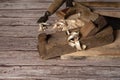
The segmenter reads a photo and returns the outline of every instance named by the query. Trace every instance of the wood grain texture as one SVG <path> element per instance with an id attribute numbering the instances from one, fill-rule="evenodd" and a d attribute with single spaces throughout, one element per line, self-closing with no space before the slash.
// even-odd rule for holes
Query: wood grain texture
<path id="1" fill-rule="evenodd" d="M 120 58 L 116 57 L 109 58 L 103 57 L 85 57 L 80 59 L 82 60 L 63 60 L 57 59 L 45 60 L 41 60 L 39 56 L 39 54 L 36 47 L 37 45 L 38 25 L 36 22 L 39 18 L 39 17 L 43 15 L 47 8 L 53 0 L 0 0 L 0 80 L 102 80 L 120 80 Z M 90 7 L 93 9 L 97 12 L 97 11 L 101 11 L 99 13 L 108 15 L 107 14 L 109 11 L 111 15 L 115 14 L 114 12 L 117 11 L 116 13 L 118 16 L 120 8 L 109 8 L 104 6 L 104 8 L 103 9 L 98 6 L 99 7 Z M 80 0 L 78 1 L 85 2 L 120 2 L 120 0 Z M 104 50 L 114 48 L 118 53 L 119 51 L 119 41 L 116 42 L 117 46 L 115 47 L 116 46 L 112 44 L 112 46 L 107 48 L 101 48 Z M 55 16 L 51 16 L 49 23 L 50 21 L 51 23 L 55 20 Z M 104 12 L 102 11 L 106 11 L 106 13 Z"/>
<path id="2" fill-rule="evenodd" d="M 51 3 L 43 3 L 45 4 L 41 3 L 0 3 L 0 9 L 43 9 L 47 8 L 50 4 Z"/>
<path id="3" fill-rule="evenodd" d="M 111 67 L 75 67 L 77 68 L 71 67 L 69 67 L 65 66 L 67 67 L 57 66 L 22 66 L 24 67 L 18 66 L 12 66 L 8 67 L 0 67 L 1 74 L 0 75 L 1 78 L 11 77 L 12 78 L 16 77 L 19 78 L 25 78 L 23 77 L 27 76 L 27 78 L 44 78 L 44 79 L 46 78 L 47 79 L 52 77 L 53 78 L 55 77 L 59 79 L 60 78 L 61 78 L 65 79 L 66 77 L 71 78 L 78 78 L 87 79 L 85 78 L 90 79 L 103 78 L 107 78 L 109 79 L 113 77 L 118 78 L 120 78 L 120 68 L 115 67 L 109 68 Z"/>
<path id="4" fill-rule="evenodd" d="M 0 18 L 38 18 L 43 15 L 45 14 L 43 13 L 47 10 L 21 10 L 17 9 L 15 10 L 0 10 Z M 120 10 L 113 10 L 115 9 L 109 10 L 98 10 L 100 9 L 96 10 L 98 9 L 94 10 L 94 12 L 95 12 L 102 15 L 106 16 L 117 17 L 119 18 L 120 16 Z M 52 17 L 56 17 L 55 13 L 54 15 L 50 16 Z"/>
<path id="5" fill-rule="evenodd" d="M 39 17 L 35 18 L 0 18 L 0 26 L 12 26 L 10 25 L 15 26 L 37 26 L 38 24 L 37 23 L 37 19 L 38 21 Z M 49 18 L 51 19 L 47 22 L 51 23 L 55 21 L 55 18 Z"/>
<path id="6" fill-rule="evenodd" d="M 1 3 L 33 3 L 44 2 L 48 3 L 54 1 L 52 0 L 33 0 L 35 1 L 31 0 L 0 0 Z M 120 0 L 78 0 L 81 2 L 120 2 Z"/>
<path id="7" fill-rule="evenodd" d="M 104 16 L 114 17 L 119 18 L 120 18 L 120 11 L 116 10 L 97 10 L 93 12 L 103 15 Z"/>
<path id="8" fill-rule="evenodd" d="M 48 3 L 54 1 L 52 0 L 0 0 L 1 3 L 39 3 L 37 2 L 42 3 Z M 118 0 L 116 0 L 116 1 L 117 1 Z"/>
<path id="9" fill-rule="evenodd" d="M 44 15 L 45 10 L 21 10 L 15 9 L 17 10 L 0 10 L 0 17 L 3 18 L 35 18 L 35 17 L 39 18 L 41 16 L 39 15 Z"/>
<path id="10" fill-rule="evenodd" d="M 1 8 L 0 13 L 0 17 L 6 18 L 8 17 L 12 18 L 11 17 L 13 18 L 18 17 L 16 18 L 23 17 L 21 18 L 25 17 L 29 18 L 34 17 L 40 17 L 40 15 L 44 15 L 43 14 L 47 8 L 47 7 L 51 4 L 45 1 L 46 2 L 39 2 L 33 3 L 29 1 L 28 0 L 28 4 L 26 0 L 24 3 L 24 0 L 23 1 L 23 3 L 15 2 L 4 2 L 4 0 L 2 1 L 5 3 L 0 3 L 0 10 Z M 120 7 L 119 5 L 120 3 L 97 3 L 91 2 L 93 3 L 82 3 L 85 5 L 90 7 L 94 11 L 103 15 L 112 16 L 115 17 L 119 17 L 120 11 Z M 116 15 L 111 14 L 109 15 L 109 12 L 114 13 L 115 13 L 115 9 L 117 11 Z M 108 10 L 110 11 L 107 11 Z M 107 13 L 104 13 L 105 12 Z M 22 14 L 19 14 L 20 13 Z"/>
<path id="11" fill-rule="evenodd" d="M 37 39 L 35 38 L 27 38 L 27 36 L 25 37 L 18 38 L 10 37 L 0 37 L 0 50 L 36 50 L 37 43 Z"/>
<path id="12" fill-rule="evenodd" d="M 9 66 L 7 67 L 12 66 L 70 66 L 77 67 L 81 66 L 85 67 L 83 66 L 87 66 L 90 67 L 88 66 L 99 67 L 97 66 L 106 67 L 120 67 L 120 61 L 119 63 L 120 58 L 118 57 L 119 58 L 115 57 L 111 58 L 103 57 L 89 57 L 83 58 L 79 60 L 62 60 L 58 59 L 42 60 L 40 59 L 39 54 L 36 50 L 23 50 L 19 51 L 21 50 L 11 51 L 13 50 L 9 51 L 11 50 L 7 51 L 7 50 L 5 51 L 0 51 L 0 66 L 7 66 L 5 67 Z"/>
<path id="13" fill-rule="evenodd" d="M 0 37 L 19 37 L 17 38 L 21 37 L 19 38 L 26 38 L 24 37 L 31 38 L 36 38 L 39 33 L 38 28 L 39 30 L 39 26 L 35 25 L 37 26 L 0 26 Z"/>
<path id="14" fill-rule="evenodd" d="M 49 8 L 47 7 L 51 4 L 49 3 L 41 3 L 37 2 L 39 3 L 0 3 L 0 9 L 30 9 L 35 10 L 38 9 L 36 10 L 44 9 Z M 106 8 L 111 9 L 115 9 L 119 10 L 120 8 L 119 4 L 120 4 L 120 3 L 82 3 L 83 4 L 89 7 L 93 7 L 93 8 L 97 7 L 97 9 L 101 8 L 102 6 L 102 9 Z"/>

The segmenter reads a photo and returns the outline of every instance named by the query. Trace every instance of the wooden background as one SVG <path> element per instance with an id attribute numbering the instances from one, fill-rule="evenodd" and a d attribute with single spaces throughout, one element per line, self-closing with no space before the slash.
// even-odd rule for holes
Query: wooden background
<path id="1" fill-rule="evenodd" d="M 42 16 L 48 6 L 52 1 L 53 0 L 0 0 L 0 80 L 27 80 L 102 80 L 120 80 L 120 58 L 90 58 L 78 60 L 58 60 L 60 59 L 54 60 L 56 59 L 48 60 L 41 60 L 37 51 L 36 46 L 37 44 L 38 26 L 36 23 L 40 16 Z M 54 22 L 53 21 L 55 18 L 54 14 L 50 19 L 49 23 L 50 22 Z M 120 0 L 105 0 L 108 1 L 112 1 L 110 2 L 116 1 L 120 2 Z M 93 1 L 91 0 L 80 0 L 83 1 Z M 110 10 L 116 10 L 112 8 L 111 8 Z M 120 10 L 117 8 L 116 12 Z M 98 0 L 101 1 L 105 1 L 103 0 Z M 92 0 L 95 1 L 97 0 Z"/>

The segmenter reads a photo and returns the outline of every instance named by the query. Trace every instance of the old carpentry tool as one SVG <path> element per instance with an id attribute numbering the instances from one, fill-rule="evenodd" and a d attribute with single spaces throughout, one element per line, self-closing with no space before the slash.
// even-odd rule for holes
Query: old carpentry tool
<path id="1" fill-rule="evenodd" d="M 102 46 L 106 44 L 112 43 L 114 39 L 112 27 L 108 25 L 104 17 L 103 17 L 97 14 L 90 11 L 90 9 L 82 5 L 77 5 L 77 2 L 75 8 L 74 6 L 75 12 L 75 13 L 71 15 L 71 11 L 73 11 L 72 7 L 71 9 L 65 10 L 60 11 L 60 12 L 65 14 L 64 16 L 63 14 L 60 16 L 63 16 L 62 20 L 59 20 L 53 24 L 51 29 L 48 30 L 47 28 L 48 24 L 44 23 L 45 24 L 41 23 L 40 25 L 40 29 L 43 30 L 39 35 L 38 38 L 38 50 L 41 58 L 44 59 L 48 59 L 52 58 L 66 54 L 72 53 L 73 52 L 87 49 L 95 47 Z M 64 12 L 64 11 L 68 11 L 69 12 Z M 48 32 L 52 32 L 53 33 L 48 33 Z M 69 17 L 68 15 L 69 13 Z M 67 14 L 67 18 L 66 16 Z"/>
<path id="2" fill-rule="evenodd" d="M 61 28 L 60 26 L 57 31 L 56 29 L 56 32 L 55 32 L 51 34 L 47 33 L 48 32 L 43 31 L 43 33 L 40 33 L 38 37 L 38 41 L 39 43 L 38 47 L 39 53 L 42 59 L 48 59 L 52 58 L 66 54 L 72 53 L 73 52 L 82 50 L 91 48 L 100 46 L 110 43 L 114 40 L 113 34 L 113 30 L 112 30 L 111 26 L 109 26 L 105 28 L 98 33 L 97 32 L 94 36 L 93 34 L 88 35 L 88 33 L 83 32 L 79 32 L 83 30 L 81 29 L 87 26 L 85 24 L 84 26 L 80 28 L 73 30 L 75 29 L 70 29 L 70 30 L 66 28 L 62 29 L 64 31 L 60 31 L 61 29 L 59 31 L 59 28 Z M 94 24 L 90 23 L 87 25 L 91 26 Z M 55 25 L 54 27 L 53 25 L 53 30 L 55 30 Z M 93 30 L 94 32 L 94 28 L 92 28 L 91 31 Z M 84 29 L 87 30 L 87 28 Z M 95 30 L 96 32 L 96 29 Z"/>
<path id="3" fill-rule="evenodd" d="M 81 44 L 79 40 L 80 39 L 80 34 L 79 34 L 79 31 L 77 32 L 76 31 L 73 31 L 72 32 L 68 30 L 71 30 L 76 28 L 78 28 L 78 23 L 80 28 L 80 27 L 84 25 L 84 23 L 81 20 L 60 20 L 56 22 L 51 29 L 49 29 L 49 32 L 51 30 L 51 31 L 55 31 L 55 33 L 54 34 L 48 34 L 45 32 L 48 28 L 47 27 L 50 26 L 47 23 L 42 23 L 39 25 L 40 26 L 40 29 L 39 30 L 43 32 L 39 34 L 39 36 L 38 36 L 38 42 L 40 43 L 38 44 L 38 48 L 41 58 L 46 59 L 46 58 L 50 58 L 54 56 L 58 56 L 58 54 L 57 54 L 56 53 L 54 54 L 52 53 L 54 51 L 60 54 L 59 55 L 65 54 L 65 53 L 61 53 L 60 51 L 61 51 L 61 50 L 63 47 L 65 43 L 67 43 L 69 47 L 71 46 L 71 49 L 72 47 L 76 48 L 76 50 L 82 50 L 86 48 L 86 46 Z M 62 45 L 61 48 L 57 48 L 57 46 L 60 47 L 60 45 L 58 43 L 62 44 L 60 42 L 62 41 L 62 39 L 64 40 L 65 39 L 66 41 L 64 41 L 62 42 L 63 43 Z M 48 49 L 54 47 L 52 50 L 50 50 L 50 51 L 46 49 Z M 50 52 L 50 55 L 45 53 L 47 53 L 47 51 L 49 51 Z M 64 52 L 66 52 L 66 49 L 64 48 Z M 65 38 L 62 38 L 62 36 L 67 38 L 66 39 Z M 57 36 L 56 34 L 60 34 Z M 61 38 L 59 42 L 59 38 Z M 72 23 L 72 24 L 69 24 L 69 23 Z M 53 40 L 53 42 L 50 41 Z M 68 49 L 70 52 L 72 52 Z M 51 42 L 50 44 L 48 43 Z M 51 46 L 50 44 L 52 44 Z M 55 48 L 54 46 L 56 46 Z M 55 49 L 57 49 L 56 51 Z M 51 53 L 50 51 L 52 51 Z M 59 32 L 62 31 L 62 32 Z M 57 39 L 57 42 L 56 39 Z M 64 42 L 66 42 L 64 43 Z M 73 46 L 73 45 L 75 45 Z M 58 49 L 60 49 L 58 50 Z M 61 37 L 60 36 L 61 36 Z M 66 45 L 67 46 L 67 45 Z M 60 51 L 59 51 L 60 50 Z M 63 50 L 62 50 L 63 51 Z M 59 51 L 59 52 L 58 51 Z M 59 52 L 60 52 L 60 53 Z M 43 53 L 43 54 L 42 54 Z M 45 56 L 44 56 L 45 55 Z"/>

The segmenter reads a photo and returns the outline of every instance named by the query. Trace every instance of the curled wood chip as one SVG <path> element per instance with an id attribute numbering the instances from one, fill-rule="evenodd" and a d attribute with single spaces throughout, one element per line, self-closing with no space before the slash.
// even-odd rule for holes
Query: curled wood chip
<path id="1" fill-rule="evenodd" d="M 80 37 L 79 32 L 72 32 L 71 34 L 70 32 L 68 39 L 68 43 L 71 47 L 75 47 L 78 51 L 84 50 L 88 47 L 85 45 L 81 44 L 80 39 L 79 41 Z"/>
<path id="2" fill-rule="evenodd" d="M 46 23 L 40 23 L 39 26 L 39 30 L 37 31 L 45 31 L 48 27 L 50 24 Z"/>
<path id="3" fill-rule="evenodd" d="M 62 19 L 58 21 L 53 25 L 53 29 L 60 31 L 66 31 L 72 29 L 78 28 L 79 26 L 79 28 L 84 26 L 85 25 L 84 21 L 80 20 L 81 19 L 77 19 L 65 20 Z"/>

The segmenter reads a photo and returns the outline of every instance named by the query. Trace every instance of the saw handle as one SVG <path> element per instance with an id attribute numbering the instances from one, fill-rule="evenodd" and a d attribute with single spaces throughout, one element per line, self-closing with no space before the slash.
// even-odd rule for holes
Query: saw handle
<path id="1" fill-rule="evenodd" d="M 40 17 L 37 22 L 37 23 L 41 23 L 46 22 L 51 14 L 49 11 L 46 11 L 44 15 L 45 16 Z"/>

